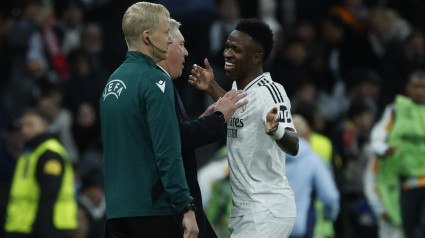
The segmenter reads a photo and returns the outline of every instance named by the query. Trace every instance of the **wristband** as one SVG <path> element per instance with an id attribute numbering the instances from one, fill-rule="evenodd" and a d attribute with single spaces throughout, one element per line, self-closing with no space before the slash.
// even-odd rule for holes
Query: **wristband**
<path id="1" fill-rule="evenodd" d="M 284 136 L 285 132 L 285 128 L 284 128 L 281 126 L 279 126 L 277 130 L 272 137 L 275 140 L 279 140 Z"/>
<path id="2" fill-rule="evenodd" d="M 188 211 L 192 211 L 196 212 L 196 207 L 193 201 L 191 202 L 183 209 L 182 213 L 184 214 L 188 212 Z"/>

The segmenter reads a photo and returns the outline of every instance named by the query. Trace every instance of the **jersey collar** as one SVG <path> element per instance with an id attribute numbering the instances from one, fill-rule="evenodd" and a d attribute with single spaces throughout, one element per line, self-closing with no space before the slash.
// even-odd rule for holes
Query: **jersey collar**
<path id="1" fill-rule="evenodd" d="M 248 91 L 251 87 L 255 87 L 255 85 L 263 79 L 267 79 L 266 80 L 271 82 L 272 80 L 269 72 L 265 72 L 254 79 L 242 90 L 244 91 Z M 236 83 L 235 81 L 233 86 L 236 87 Z"/>

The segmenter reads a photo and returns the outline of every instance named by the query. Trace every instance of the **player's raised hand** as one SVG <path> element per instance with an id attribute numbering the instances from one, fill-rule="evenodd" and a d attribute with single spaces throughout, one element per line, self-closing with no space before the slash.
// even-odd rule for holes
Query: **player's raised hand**
<path id="1" fill-rule="evenodd" d="M 265 131 L 267 134 L 272 136 L 277 130 L 279 125 L 277 112 L 278 112 L 277 108 L 275 107 L 268 112 L 266 119 Z"/>
<path id="2" fill-rule="evenodd" d="M 233 89 L 226 93 L 223 97 L 219 98 L 215 104 L 214 111 L 218 111 L 222 112 L 226 123 L 231 118 L 236 110 L 241 107 L 245 106 L 248 102 L 247 98 L 241 102 L 239 102 L 239 101 L 247 96 L 247 93 L 242 91 L 243 90 L 235 90 Z"/>
<path id="3" fill-rule="evenodd" d="M 193 65 L 193 69 L 191 71 L 191 75 L 189 75 L 189 78 L 188 83 L 200 90 L 207 91 L 211 85 L 214 81 L 214 75 L 213 70 L 210 64 L 209 63 L 207 58 L 204 59 L 205 69 L 200 66 L 196 64 Z"/>

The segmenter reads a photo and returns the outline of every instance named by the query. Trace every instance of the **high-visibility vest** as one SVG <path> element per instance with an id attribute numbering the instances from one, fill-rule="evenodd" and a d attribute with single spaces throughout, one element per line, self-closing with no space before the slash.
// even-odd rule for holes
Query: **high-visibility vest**
<path id="1" fill-rule="evenodd" d="M 392 157 L 386 159 L 392 164 L 391 172 L 404 177 L 425 177 L 425 106 L 423 105 L 414 103 L 411 99 L 400 95 L 396 96 L 396 116 L 392 127 L 388 137 L 388 144 L 398 147 Z"/>
<path id="2" fill-rule="evenodd" d="M 379 161 L 378 167 L 379 171 L 377 175 L 377 189 L 384 206 L 393 224 L 401 226 L 402 224 L 400 205 L 400 177 L 416 177 L 420 178 L 425 176 L 425 159 L 423 155 L 425 154 L 425 106 L 414 103 L 410 98 L 399 95 L 395 99 L 396 111 L 395 120 L 390 132 L 387 143 L 391 146 L 395 146 L 398 148 L 393 155 Z"/>
<path id="3" fill-rule="evenodd" d="M 9 201 L 7 209 L 7 216 L 5 226 L 6 232 L 12 232 L 28 234 L 32 233 L 32 229 L 36 218 L 40 196 L 40 186 L 37 181 L 36 176 L 36 170 L 39 157 L 48 150 L 55 152 L 62 156 L 65 162 L 63 177 L 61 186 L 54 207 L 52 220 L 55 227 L 60 230 L 74 229 L 77 228 L 77 203 L 75 198 L 74 177 L 72 165 L 68 159 L 64 147 L 55 139 L 49 139 L 37 146 L 33 151 L 24 153 L 19 159 L 17 163 L 11 187 Z"/>

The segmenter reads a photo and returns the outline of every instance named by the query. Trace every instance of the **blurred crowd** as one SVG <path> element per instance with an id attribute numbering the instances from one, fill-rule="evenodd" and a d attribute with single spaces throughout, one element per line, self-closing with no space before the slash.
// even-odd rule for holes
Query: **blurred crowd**
<path id="1" fill-rule="evenodd" d="M 335 183 L 340 199 L 339 211 L 320 237 L 378 237 L 378 219 L 366 197 L 363 178 L 368 162 L 374 155 L 370 147 L 370 136 L 373 125 L 380 119 L 386 105 L 394 102 L 396 94 L 403 94 L 410 74 L 416 70 L 425 70 L 425 1 L 370 0 L 179 0 L 155 0 L 168 8 L 172 17 L 182 23 L 181 30 L 189 53 L 182 78 L 174 81 L 191 118 L 197 118 L 213 100 L 205 94 L 188 85 L 187 79 L 193 63 L 203 65 L 203 59 L 208 58 L 213 67 L 216 79 L 224 89 L 229 90 L 232 84 L 225 78 L 223 52 L 225 40 L 241 18 L 259 17 L 269 24 L 274 33 L 274 47 L 263 71 L 270 72 L 273 80 L 283 85 L 291 101 L 293 114 L 301 115 L 308 125 L 310 142 L 331 173 L 331 183 Z M 28 107 L 38 107 L 51 117 L 50 133 L 55 134 L 64 146 L 74 167 L 79 208 L 78 214 L 79 228 L 71 237 L 92 238 L 103 237 L 105 214 L 102 167 L 102 147 L 99 122 L 98 101 L 110 74 L 122 62 L 127 49 L 121 29 L 121 20 L 126 8 L 136 1 L 126 0 L 14 0 L 0 2 L 0 130 L 1 136 L 0 159 L 0 238 L 15 164 L 25 146 L 19 127 L 19 117 Z M 225 226 L 229 207 L 230 192 L 226 168 L 224 143 L 217 143 L 198 150 L 201 188 L 203 192 L 205 208 L 220 237 L 228 236 Z M 316 199 L 312 199 L 307 224 L 309 234 L 318 234 L 314 224 L 318 215 L 313 211 Z M 320 198 L 321 188 L 313 187 L 310 196 Z M 321 141 L 313 145 L 313 134 Z M 290 168 L 306 172 L 301 168 L 291 164 Z"/>

